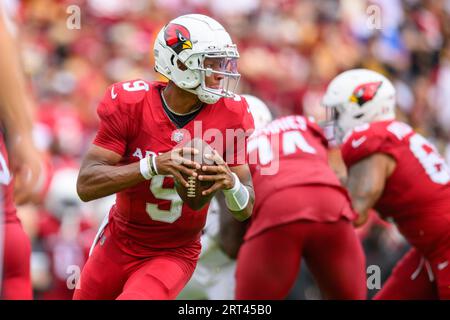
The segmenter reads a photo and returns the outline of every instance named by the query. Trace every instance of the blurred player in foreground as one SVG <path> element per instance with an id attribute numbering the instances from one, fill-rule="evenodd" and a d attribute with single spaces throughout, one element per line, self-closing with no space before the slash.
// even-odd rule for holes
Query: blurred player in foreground
<path id="1" fill-rule="evenodd" d="M 241 135 L 231 147 L 222 145 L 219 136 L 226 137 L 226 129 L 234 129 L 245 132 L 253 128 L 253 121 L 246 102 L 234 93 L 231 83 L 239 78 L 236 67 L 238 52 L 229 35 L 218 22 L 206 16 L 193 14 L 176 18 L 162 28 L 155 41 L 154 52 L 157 71 L 169 79 L 169 83 L 153 82 L 138 80 L 110 85 L 98 108 L 101 124 L 93 145 L 83 161 L 78 180 L 78 192 L 82 200 L 87 201 L 117 193 L 116 201 L 100 230 L 93 250 L 82 272 L 79 287 L 74 294 L 74 299 L 174 299 L 189 280 L 195 268 L 201 247 L 200 234 L 205 224 L 208 204 L 199 210 L 192 209 L 182 201 L 175 187 L 174 180 L 180 185 L 189 187 L 186 175 L 202 181 L 212 181 L 213 185 L 201 194 L 209 199 L 218 190 L 224 190 L 227 207 L 236 219 L 245 220 L 251 215 L 253 204 L 253 192 L 249 167 L 245 161 L 245 148 L 238 148 L 246 143 L 245 135 Z M 180 147 L 184 140 L 200 135 L 210 142 L 214 138 L 215 146 L 222 151 L 208 156 L 217 164 L 202 167 L 199 175 L 200 164 L 182 157 L 182 151 L 195 154 L 198 150 Z M 228 164 L 229 158 L 238 160 Z M 206 137 L 206 132 L 215 133 Z"/>
<path id="2" fill-rule="evenodd" d="M 238 254 L 236 276 L 236 299 L 286 299 L 297 278 L 302 258 L 306 261 L 324 297 L 328 299 L 366 299 L 365 262 L 364 254 L 351 222 L 356 216 L 352 209 L 348 195 L 328 163 L 327 142 L 320 127 L 311 119 L 300 116 L 288 116 L 274 120 L 265 127 L 255 130 L 248 143 L 249 160 L 255 191 L 255 208 L 242 245 L 242 227 L 230 220 L 224 222 L 223 245 L 226 251 L 232 256 Z"/>
<path id="3" fill-rule="evenodd" d="M 414 248 L 399 262 L 381 291 L 376 295 L 375 299 L 450 299 L 450 173 L 447 165 L 434 146 L 406 124 L 395 120 L 395 106 L 396 96 L 395 89 L 390 81 L 382 75 L 372 71 L 363 69 L 355 69 L 340 74 L 331 82 L 323 99 L 323 103 L 329 110 L 334 126 L 336 139 L 343 142 L 341 149 L 343 158 L 348 168 L 348 177 L 347 186 L 351 194 L 353 207 L 359 215 L 354 225 L 361 226 L 367 221 L 369 210 L 373 207 L 385 218 L 392 218 L 399 230 Z"/>
<path id="4" fill-rule="evenodd" d="M 1 187 L 0 194 L 0 274 L 2 279 L 0 297 L 4 299 L 32 299 L 32 292 L 30 274 L 30 258 L 31 250 L 29 240 L 23 230 L 20 222 L 17 217 L 14 202 L 14 196 L 18 204 L 26 203 L 31 197 L 37 182 L 40 170 L 39 155 L 32 141 L 32 123 L 31 104 L 26 89 L 15 41 L 11 37 L 5 25 L 3 9 L 0 2 L 0 125 L 1 129 L 0 140 L 0 181 Z"/>
<path id="5" fill-rule="evenodd" d="M 235 287 L 235 274 L 236 264 L 235 260 L 229 257 L 223 249 L 224 244 L 221 240 L 220 233 L 226 233 L 226 237 L 234 237 L 235 232 L 242 232 L 245 222 L 236 221 L 237 227 L 233 230 L 222 225 L 220 221 L 222 217 L 226 218 L 228 215 L 225 200 L 222 194 L 217 194 L 212 200 L 209 209 L 206 224 L 201 238 L 202 248 L 197 266 L 191 279 L 180 294 L 178 299 L 197 299 L 220 300 L 230 300 L 234 299 Z M 272 120 L 272 115 L 265 103 L 255 96 L 245 94 L 241 96 L 246 99 L 252 114 L 254 121 L 255 129 L 261 128 L 267 124 Z M 243 234 L 241 234 L 238 238 L 242 238 Z"/>

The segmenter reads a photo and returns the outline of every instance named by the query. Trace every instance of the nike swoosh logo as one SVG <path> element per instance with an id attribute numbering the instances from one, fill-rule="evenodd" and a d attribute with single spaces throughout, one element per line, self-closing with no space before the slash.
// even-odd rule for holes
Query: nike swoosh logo
<path id="1" fill-rule="evenodd" d="M 116 93 L 114 93 L 114 85 L 111 90 L 111 95 L 112 99 L 115 99 L 116 98 L 118 94 Z"/>
<path id="2" fill-rule="evenodd" d="M 448 266 L 449 262 L 450 261 L 446 261 L 437 265 L 438 270 L 442 270 Z"/>
<path id="3" fill-rule="evenodd" d="M 368 139 L 366 138 L 368 137 L 364 136 L 356 140 L 352 140 L 352 146 L 353 148 L 357 148 Z"/>

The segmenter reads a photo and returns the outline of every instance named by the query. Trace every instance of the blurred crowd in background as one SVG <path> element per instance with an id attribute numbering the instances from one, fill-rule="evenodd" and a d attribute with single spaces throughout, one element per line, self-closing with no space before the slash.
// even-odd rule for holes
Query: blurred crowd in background
<path id="1" fill-rule="evenodd" d="M 210 15 L 224 25 L 241 52 L 238 67 L 242 75 L 239 92 L 253 94 L 266 101 L 275 116 L 295 113 L 313 115 L 320 119 L 325 116 L 319 100 L 328 82 L 342 70 L 358 67 L 369 68 L 386 74 L 397 87 L 399 116 L 436 144 L 450 161 L 450 0 L 298 0 L 230 0 L 224 1 L 202 0 L 73 0 L 69 1 L 45 0 L 2 0 L 8 11 L 17 17 L 16 31 L 21 43 L 24 67 L 37 108 L 36 140 L 41 150 L 47 154 L 46 170 L 52 174 L 38 186 L 41 191 L 34 204 L 20 208 L 19 214 L 33 243 L 32 271 L 36 299 L 69 299 L 72 293 L 68 286 L 71 265 L 83 265 L 99 221 L 114 200 L 110 198 L 83 205 L 76 196 L 75 182 L 81 157 L 89 146 L 97 128 L 96 106 L 110 83 L 136 78 L 162 80 L 153 70 L 152 47 L 155 36 L 163 25 L 178 15 L 195 12 Z M 407 248 L 395 229 L 374 218 L 374 222 L 359 232 L 366 248 L 367 264 L 380 265 L 383 279 L 389 274 L 393 264 Z M 304 271 L 299 277 L 301 284 L 293 289 L 290 298 L 316 299 L 318 292 Z M 67 21 L 73 11 L 67 11 L 70 5 L 78 5 L 81 14 L 80 29 L 68 29 Z M 377 291 L 371 289 L 370 296 Z"/>

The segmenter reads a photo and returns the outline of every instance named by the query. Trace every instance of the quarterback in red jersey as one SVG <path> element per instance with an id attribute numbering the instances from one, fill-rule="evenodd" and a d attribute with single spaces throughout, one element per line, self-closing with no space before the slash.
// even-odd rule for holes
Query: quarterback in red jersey
<path id="1" fill-rule="evenodd" d="M 387 78 L 373 71 L 362 69 L 355 69 L 340 74 L 331 82 L 324 97 L 323 102 L 331 111 L 337 139 L 343 136 L 342 155 L 348 169 L 348 177 L 347 186 L 351 194 L 353 206 L 360 215 L 355 222 L 356 226 L 364 224 L 372 207 L 384 218 L 392 218 L 399 230 L 414 248 L 401 260 L 384 286 L 375 298 L 380 299 L 450 299 L 450 293 L 450 195 L 450 172 L 444 160 L 432 144 L 406 124 L 395 120 L 395 89 Z"/>
<path id="2" fill-rule="evenodd" d="M 101 124 L 93 145 L 83 161 L 77 184 L 81 199 L 86 201 L 117 193 L 116 202 L 103 224 L 74 294 L 74 299 L 174 299 L 192 276 L 200 250 L 200 235 L 205 223 L 208 206 L 196 211 L 182 201 L 175 187 L 176 183 L 189 187 L 186 176 L 191 176 L 201 181 L 212 181 L 213 185 L 202 193 L 208 198 L 219 190 L 223 190 L 228 208 L 236 219 L 245 220 L 251 215 L 253 204 L 253 193 L 250 170 L 246 162 L 245 144 L 246 138 L 253 127 L 253 121 L 245 100 L 233 93 L 232 81 L 239 78 L 236 68 L 237 51 L 228 34 L 218 22 L 204 15 L 192 14 L 176 18 L 162 28 L 155 41 L 154 52 L 157 71 L 170 80 L 168 84 L 141 80 L 118 83 L 109 87 L 98 108 Z M 215 165 L 202 166 L 181 156 L 181 152 L 197 153 L 194 148 L 182 148 L 183 142 L 198 136 L 215 148 L 215 154 L 206 156 L 215 161 Z"/>
<path id="3" fill-rule="evenodd" d="M 347 193 L 328 164 L 327 142 L 320 128 L 312 119 L 294 115 L 277 119 L 260 129 L 256 129 L 248 141 L 249 163 L 254 184 L 255 198 L 254 211 L 237 258 L 236 283 L 236 299 L 286 299 L 297 278 L 302 258 L 304 258 L 315 277 L 324 297 L 328 299 L 366 299 L 365 274 L 365 260 L 361 245 L 352 225 L 352 221 L 356 216 L 352 209 Z M 223 241 L 227 251 L 232 255 L 234 250 L 225 244 L 231 241 Z"/>

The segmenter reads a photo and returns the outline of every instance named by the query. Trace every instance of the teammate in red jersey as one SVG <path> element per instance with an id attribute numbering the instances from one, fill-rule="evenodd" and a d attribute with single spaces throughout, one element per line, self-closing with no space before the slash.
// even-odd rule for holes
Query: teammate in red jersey
<path id="1" fill-rule="evenodd" d="M 230 90 L 231 81 L 239 78 L 236 68 L 237 51 L 228 34 L 218 22 L 204 15 L 191 14 L 174 19 L 161 30 L 155 42 L 154 51 L 157 71 L 170 79 L 169 84 L 139 80 L 115 84 L 109 87 L 98 108 L 101 124 L 93 145 L 83 161 L 77 185 L 80 197 L 85 201 L 117 193 L 116 203 L 103 224 L 74 294 L 75 299 L 174 299 L 190 278 L 196 264 L 200 250 L 199 238 L 206 219 L 207 206 L 195 212 L 184 204 L 174 188 L 174 181 L 189 186 L 181 173 L 193 176 L 202 181 L 214 181 L 213 186 L 204 192 L 204 196 L 210 196 L 222 188 L 229 209 L 235 218 L 243 221 L 251 215 L 253 204 L 252 181 L 245 154 L 246 132 L 253 128 L 253 121 L 246 102 Z M 181 157 L 179 145 L 194 137 L 200 137 L 216 149 L 216 153 L 211 156 L 217 165 L 201 167 L 212 175 L 196 174 L 193 169 L 200 169 L 199 164 Z M 194 149 L 187 148 L 189 152 L 196 153 Z"/>
<path id="2" fill-rule="evenodd" d="M 359 216 L 354 225 L 359 226 L 366 222 L 369 210 L 373 207 L 385 218 L 392 218 L 399 230 L 414 248 L 401 260 L 384 286 L 375 299 L 450 299 L 450 198 L 450 173 L 446 164 L 433 145 L 406 124 L 395 120 L 395 89 L 389 80 L 380 74 L 363 68 L 345 72 L 337 76 L 330 84 L 324 97 L 324 103 L 332 112 L 338 140 L 345 135 L 341 149 L 343 158 L 349 171 L 347 186 L 351 194 L 353 205 Z"/>
<path id="3" fill-rule="evenodd" d="M 366 299 L 365 260 L 361 245 L 352 226 L 352 221 L 356 216 L 352 209 L 347 193 L 328 164 L 327 142 L 320 128 L 313 120 L 300 116 L 288 116 L 275 120 L 262 129 L 257 129 L 248 141 L 249 160 L 256 198 L 252 217 L 237 258 L 236 285 L 236 299 L 283 299 L 287 297 L 297 278 L 302 258 L 306 261 L 316 280 L 324 298 L 331 299 Z M 226 249 L 231 250 L 225 243 L 230 241 L 223 241 Z"/>
<path id="4" fill-rule="evenodd" d="M 0 93 L 0 299 L 32 299 L 32 292 L 30 274 L 30 260 L 31 248 L 29 240 L 24 232 L 17 216 L 14 201 L 21 204 L 27 202 L 33 197 L 40 172 L 39 154 L 32 140 L 32 134 L 33 122 L 31 108 L 32 104 L 27 91 L 20 63 L 15 41 L 7 29 L 6 20 L 7 16 L 0 4 Z"/>

